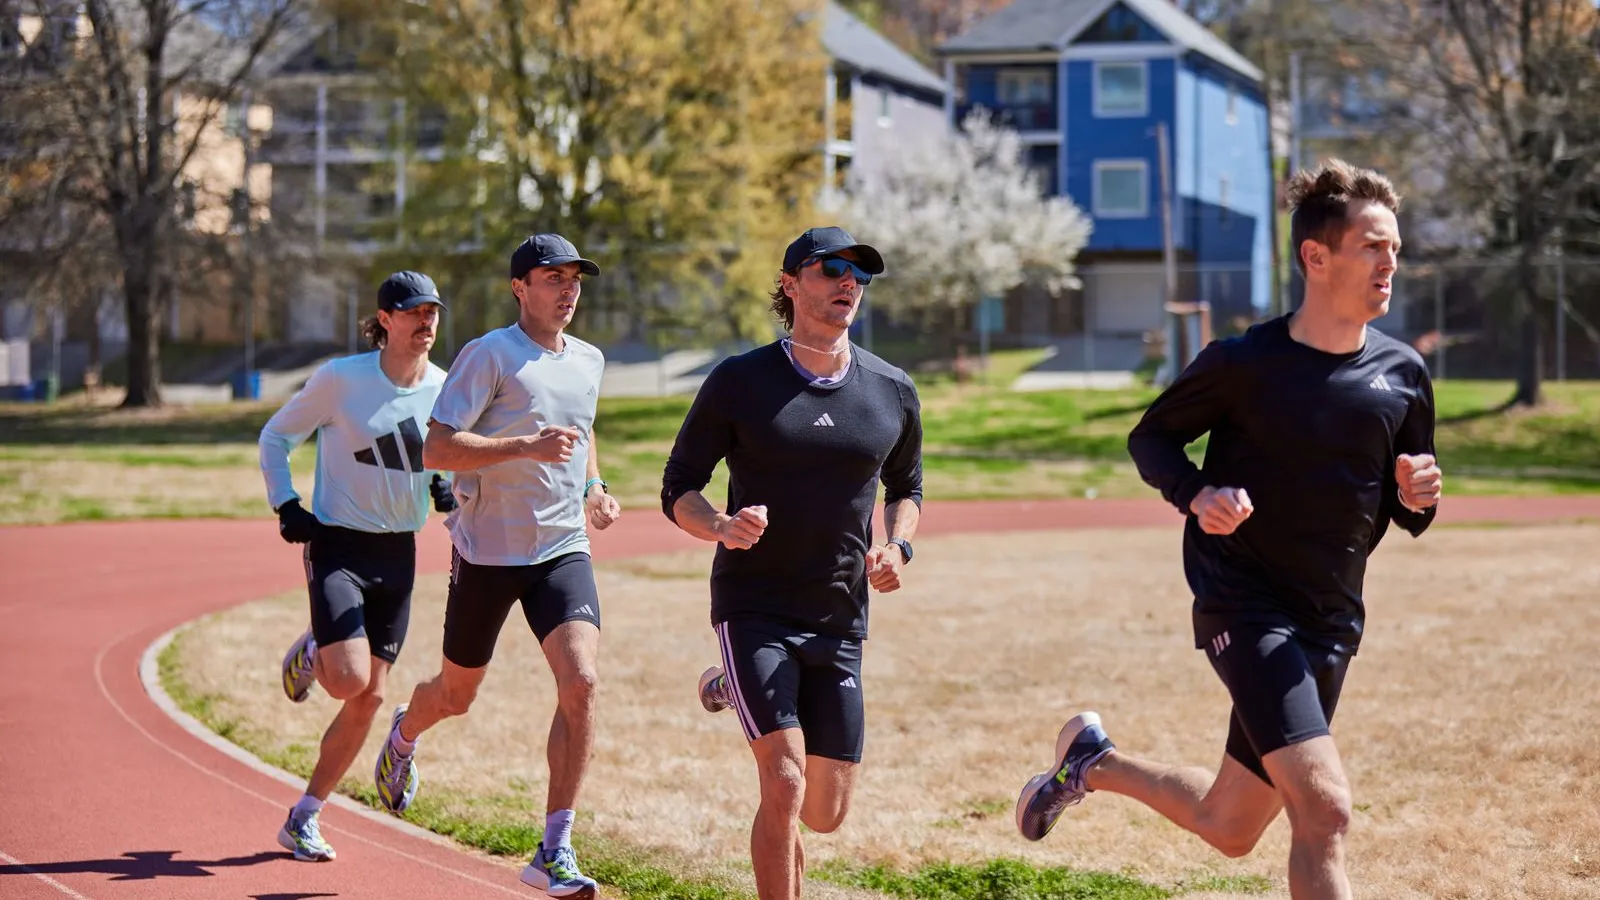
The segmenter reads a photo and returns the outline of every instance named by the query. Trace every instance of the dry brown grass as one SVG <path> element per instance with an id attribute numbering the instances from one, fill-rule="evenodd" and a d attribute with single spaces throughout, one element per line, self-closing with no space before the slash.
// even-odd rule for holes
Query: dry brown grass
<path id="1" fill-rule="evenodd" d="M 852 815 L 838 834 L 807 837 L 808 858 L 910 867 L 923 862 L 1019 857 L 1037 864 L 1130 872 L 1162 884 L 1203 873 L 1265 875 L 1282 888 L 1288 832 L 1280 817 L 1252 857 L 1231 862 L 1129 800 L 1094 794 L 1039 845 L 1016 837 L 1010 810 L 1027 776 L 1047 766 L 1059 722 L 1080 708 L 1098 708 L 1122 750 L 1169 761 L 1215 766 L 1226 730 L 1227 698 L 1191 640 L 1175 530 L 1108 533 L 1077 532 L 925 539 L 902 593 L 875 597 L 864 679 L 868 706 L 867 757 Z M 1358 807 L 1348 849 L 1358 896 L 1380 898 L 1600 897 L 1600 683 L 1599 526 L 1489 530 L 1439 529 L 1419 541 L 1391 538 L 1374 560 L 1369 578 L 1370 638 L 1353 668 L 1335 726 Z M 693 697 L 696 675 L 716 658 L 703 587 L 708 553 L 602 564 L 599 574 L 605 617 L 600 730 L 578 827 L 717 867 L 742 868 L 757 784 L 734 717 L 705 715 Z M 543 807 L 544 740 L 554 696 L 539 650 L 514 612 L 474 712 L 425 736 L 419 758 L 427 789 L 529 793 L 530 813 Z M 285 701 L 277 685 L 278 657 L 305 625 L 303 595 L 242 606 L 198 625 L 183 660 L 193 688 L 226 696 L 217 711 L 274 729 L 281 744 L 312 744 L 334 709 L 323 693 L 298 708 Z M 400 700 L 439 664 L 443 579 L 424 578 L 390 700 Z M 364 780 L 381 737 L 375 733 L 352 775 Z"/>

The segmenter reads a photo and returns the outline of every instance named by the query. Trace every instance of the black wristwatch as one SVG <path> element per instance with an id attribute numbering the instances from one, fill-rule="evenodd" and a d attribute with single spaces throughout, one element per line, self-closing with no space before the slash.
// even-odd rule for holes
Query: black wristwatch
<path id="1" fill-rule="evenodd" d="M 909 563 L 913 556 L 912 544 L 907 540 L 903 538 L 892 538 L 887 542 L 898 547 L 902 552 L 905 562 Z"/>

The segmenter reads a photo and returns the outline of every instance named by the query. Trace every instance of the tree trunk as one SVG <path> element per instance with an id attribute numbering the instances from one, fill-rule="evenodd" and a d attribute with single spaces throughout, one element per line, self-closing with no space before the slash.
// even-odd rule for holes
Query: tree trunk
<path id="1" fill-rule="evenodd" d="M 1538 283 L 1537 272 L 1532 262 L 1531 250 L 1527 244 L 1518 254 L 1517 271 L 1523 294 L 1518 305 L 1520 318 L 1516 390 L 1511 402 L 1515 405 L 1536 406 L 1542 401 L 1542 347 L 1540 323 L 1537 313 Z"/>
<path id="2" fill-rule="evenodd" d="M 160 385 L 158 334 L 155 318 L 155 294 L 152 273 L 147 265 L 128 265 L 124 280 L 125 305 L 129 340 L 127 354 L 127 394 L 122 404 L 123 408 L 140 407 L 156 407 L 162 405 Z"/>

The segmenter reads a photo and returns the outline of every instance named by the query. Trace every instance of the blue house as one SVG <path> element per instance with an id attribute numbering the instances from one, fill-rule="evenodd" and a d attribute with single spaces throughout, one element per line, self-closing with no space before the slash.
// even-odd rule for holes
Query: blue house
<path id="1" fill-rule="evenodd" d="M 1213 322 L 1257 314 L 1270 304 L 1274 200 L 1269 123 L 1260 70 L 1168 0 L 1016 0 L 938 49 L 953 93 L 945 108 L 955 128 L 977 107 L 1019 132 L 1044 191 L 1069 197 L 1094 219 L 1094 234 L 1079 259 L 1084 289 L 1073 298 L 1008 297 L 1005 331 L 1036 336 L 1080 333 L 1131 338 L 1161 327 L 1165 302 L 1162 139 L 1164 125 L 1172 237 L 1177 263 L 1176 300 L 1210 302 Z"/>

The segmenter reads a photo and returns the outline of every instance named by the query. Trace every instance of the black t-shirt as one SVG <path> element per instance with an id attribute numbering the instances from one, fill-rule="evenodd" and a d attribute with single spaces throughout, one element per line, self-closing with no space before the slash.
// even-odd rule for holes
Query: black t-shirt
<path id="1" fill-rule="evenodd" d="M 1143 479 L 1188 516 L 1183 538 L 1185 572 L 1194 596 L 1195 646 L 1203 646 L 1232 623 L 1254 622 L 1281 627 L 1332 649 L 1355 653 L 1365 621 L 1363 586 L 1367 560 L 1392 521 L 1415 536 L 1429 526 L 1436 511 L 1410 512 L 1399 501 L 1394 471 L 1398 454 L 1434 453 L 1434 404 L 1430 378 L 1421 357 L 1407 345 L 1370 328 L 1363 349 L 1349 354 L 1325 353 L 1291 339 L 1286 316 L 1253 326 L 1241 337 L 1212 342 L 1146 412 L 1129 437 L 1128 448 Z M 1189 509 L 1190 501 L 1206 486 L 1244 488 L 1255 510 L 1232 535 L 1206 535 Z M 1185 456 L 1184 446 L 1210 432 L 1202 469 Z"/>
<path id="2" fill-rule="evenodd" d="M 669 519 L 680 496 L 705 488 L 719 460 L 726 459 L 730 478 L 726 514 L 755 504 L 767 506 L 768 527 L 751 550 L 730 550 L 718 543 L 711 575 L 712 623 L 746 614 L 776 619 L 819 634 L 861 639 L 867 635 L 868 584 L 864 576 L 864 556 L 872 544 L 872 516 L 879 479 L 884 484 L 886 504 L 907 498 L 921 504 L 921 431 L 919 398 L 907 373 L 852 344 L 850 369 L 836 385 L 811 385 L 796 369 L 778 342 L 723 361 L 708 375 L 682 425 L 664 471 L 662 505 Z"/>

